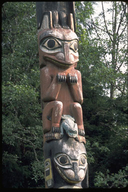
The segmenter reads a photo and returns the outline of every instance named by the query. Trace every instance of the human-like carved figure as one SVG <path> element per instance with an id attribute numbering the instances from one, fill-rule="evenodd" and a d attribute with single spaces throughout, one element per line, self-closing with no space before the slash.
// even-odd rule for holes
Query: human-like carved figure
<path id="1" fill-rule="evenodd" d="M 70 29 L 64 29 L 60 27 L 59 29 L 48 30 L 44 33 L 39 34 L 39 51 L 41 70 L 40 79 L 41 77 L 41 98 L 44 106 L 43 115 L 43 128 L 45 135 L 46 141 L 50 139 L 60 139 L 60 123 L 62 115 L 68 115 L 72 116 L 77 124 L 78 128 L 78 133 L 79 133 L 78 137 L 80 142 L 85 142 L 83 121 L 82 110 L 81 105 L 83 101 L 81 75 L 80 71 L 76 70 L 75 68 L 77 64 L 79 55 L 78 54 L 78 38 L 76 34 Z M 53 133 L 56 132 L 56 134 Z"/>

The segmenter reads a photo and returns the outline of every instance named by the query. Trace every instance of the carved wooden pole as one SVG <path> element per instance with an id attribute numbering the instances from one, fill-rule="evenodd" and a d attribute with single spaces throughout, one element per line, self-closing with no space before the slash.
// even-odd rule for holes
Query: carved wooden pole
<path id="1" fill-rule="evenodd" d="M 88 187 L 87 170 L 87 161 L 85 145 L 85 133 L 84 129 L 82 109 L 81 105 L 83 101 L 81 73 L 76 69 L 79 58 L 78 51 L 78 38 L 75 32 L 74 2 L 36 2 L 37 16 L 38 38 L 40 73 L 41 92 L 42 108 L 43 131 L 44 155 L 45 160 L 44 164 L 45 168 L 45 188 L 82 188 L 82 181 L 84 181 L 86 187 Z"/>

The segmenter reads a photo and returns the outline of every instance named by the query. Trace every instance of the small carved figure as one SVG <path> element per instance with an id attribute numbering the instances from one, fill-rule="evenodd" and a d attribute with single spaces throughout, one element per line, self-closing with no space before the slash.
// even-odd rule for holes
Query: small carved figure
<path id="1" fill-rule="evenodd" d="M 77 124 L 73 121 L 75 121 L 75 119 L 68 115 L 63 115 L 62 118 L 62 122 L 60 126 L 60 133 L 62 137 L 64 134 L 64 130 L 65 130 L 67 135 L 70 137 L 76 138 L 78 141 L 78 129 Z"/>

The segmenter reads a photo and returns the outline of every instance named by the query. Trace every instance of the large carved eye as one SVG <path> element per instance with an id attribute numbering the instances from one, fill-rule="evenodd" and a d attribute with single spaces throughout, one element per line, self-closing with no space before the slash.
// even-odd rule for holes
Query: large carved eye
<path id="1" fill-rule="evenodd" d="M 79 159 L 79 166 L 85 168 L 87 164 L 87 158 L 85 154 L 82 154 Z"/>
<path id="2" fill-rule="evenodd" d="M 74 51 L 75 53 L 78 52 L 78 41 L 72 41 L 74 42 L 70 45 L 70 49 Z"/>
<path id="3" fill-rule="evenodd" d="M 54 158 L 54 159 L 57 165 L 61 166 L 59 167 L 67 168 L 71 168 L 72 166 L 71 160 L 70 159 L 68 155 L 64 154 L 60 154 L 58 155 Z"/>
<path id="4" fill-rule="evenodd" d="M 41 41 L 41 45 L 40 46 L 45 48 L 49 50 L 53 50 L 57 49 L 61 47 L 61 42 L 60 41 L 56 39 L 51 37 L 52 38 L 48 37 L 50 38 L 47 38 Z"/>
<path id="5" fill-rule="evenodd" d="M 63 156 L 58 157 L 57 161 L 58 159 L 58 162 L 62 165 L 66 165 L 70 164 L 69 159 L 68 160 L 67 156 L 63 155 Z"/>

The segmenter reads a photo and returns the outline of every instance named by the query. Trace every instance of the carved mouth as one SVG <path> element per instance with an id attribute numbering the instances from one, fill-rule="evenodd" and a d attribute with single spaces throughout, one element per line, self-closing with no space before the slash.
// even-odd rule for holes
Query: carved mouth
<path id="1" fill-rule="evenodd" d="M 75 134 L 77 134 L 77 131 L 71 130 L 68 132 Z"/>
<path id="2" fill-rule="evenodd" d="M 55 64 L 55 65 L 60 66 L 67 68 L 74 64 L 75 63 L 71 63 L 63 62 L 61 60 L 61 62 L 50 57 L 46 56 L 44 56 L 44 59 L 48 61 L 50 61 Z"/>

